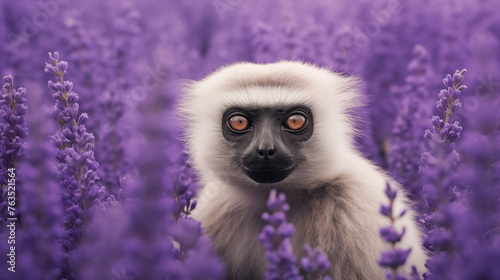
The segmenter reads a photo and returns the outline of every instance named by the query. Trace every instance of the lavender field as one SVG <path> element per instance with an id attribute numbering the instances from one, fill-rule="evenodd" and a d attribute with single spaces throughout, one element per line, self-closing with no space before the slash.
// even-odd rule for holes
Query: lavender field
<path id="1" fill-rule="evenodd" d="M 500 20 L 498 0 L 359 0 L 343 1 L 253 0 L 140 1 L 92 0 L 1 0 L 0 5 L 0 74 L 3 78 L 0 102 L 0 182 L 0 280 L 94 279 L 119 280 L 194 279 L 225 279 L 225 264 L 215 252 L 200 223 L 189 216 L 197 205 L 197 176 L 189 165 L 181 140 L 183 125 L 176 112 L 184 81 L 201 78 L 222 66 L 241 61 L 264 63 L 285 60 L 299 60 L 361 78 L 368 103 L 358 111 L 360 135 L 356 139 L 359 150 L 404 186 L 419 215 L 417 219 L 423 234 L 422 243 L 428 252 L 427 270 L 404 275 L 397 269 L 404 263 L 408 248 L 397 247 L 398 232 L 383 228 L 380 237 L 393 244 L 395 250 L 382 253 L 378 264 L 388 269 L 387 279 L 500 279 Z M 263 216 L 269 227 L 259 235 L 271 261 L 265 279 L 331 279 L 322 274 L 330 265 L 321 252 L 308 247 L 306 258 L 296 258 L 286 245 L 293 232 L 293 228 L 281 237 L 279 249 L 272 246 L 272 226 L 291 225 L 283 221 L 273 225 L 270 215 L 287 211 L 285 197 L 274 193 L 268 203 L 270 213 Z M 382 206 L 381 213 L 392 219 L 392 201 L 395 195 L 389 187 L 386 192 L 390 205 Z"/>

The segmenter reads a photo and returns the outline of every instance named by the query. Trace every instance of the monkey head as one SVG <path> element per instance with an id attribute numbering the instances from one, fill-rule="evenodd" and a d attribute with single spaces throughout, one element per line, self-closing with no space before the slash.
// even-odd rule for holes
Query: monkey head
<path id="1" fill-rule="evenodd" d="M 279 62 L 271 64 L 240 63 L 222 68 L 200 81 L 189 84 L 182 102 L 181 111 L 186 127 L 186 142 L 193 165 L 205 183 L 217 180 L 240 186 L 284 188 L 307 188 L 323 178 L 331 178 L 335 170 L 341 171 L 343 160 L 348 160 L 349 154 L 353 148 L 352 141 L 354 129 L 352 109 L 360 104 L 356 79 L 341 76 L 330 71 L 300 62 Z"/>

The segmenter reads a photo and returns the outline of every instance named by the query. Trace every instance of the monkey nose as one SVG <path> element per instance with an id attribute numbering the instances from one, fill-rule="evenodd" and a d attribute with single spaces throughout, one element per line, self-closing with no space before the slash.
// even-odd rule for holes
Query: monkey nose
<path id="1" fill-rule="evenodd" d="M 258 148 L 257 151 L 258 155 L 263 158 L 271 158 L 275 153 L 275 148 L 273 144 L 271 143 L 261 143 Z"/>

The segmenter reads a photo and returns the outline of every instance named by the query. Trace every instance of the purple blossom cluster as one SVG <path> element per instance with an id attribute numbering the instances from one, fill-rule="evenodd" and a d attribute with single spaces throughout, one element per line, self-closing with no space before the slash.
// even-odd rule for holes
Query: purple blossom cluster
<path id="1" fill-rule="evenodd" d="M 6 218 L 8 217 L 8 206 L 17 201 L 11 199 L 16 197 L 9 194 L 9 185 L 15 178 L 8 175 L 14 172 L 9 170 L 15 170 L 19 162 L 25 154 L 25 143 L 23 140 L 28 134 L 28 129 L 26 122 L 27 106 L 25 105 L 26 99 L 26 90 L 23 88 L 14 89 L 14 80 L 12 76 L 8 75 L 3 78 L 2 94 L 0 100 L 0 113 L 2 117 L 0 124 L 0 185 L 2 188 L 0 191 L 0 216 L 0 225 L 4 226 Z M 14 187 L 10 192 L 16 192 Z"/>
<path id="2" fill-rule="evenodd" d="M 418 171 L 426 178 L 428 183 L 423 186 L 423 196 L 428 207 L 435 212 L 439 212 L 440 203 L 450 203 L 456 199 L 456 192 L 452 187 L 452 171 L 456 169 L 459 160 L 459 156 L 455 148 L 456 142 L 460 137 L 462 129 L 458 121 L 450 123 L 450 116 L 461 108 L 462 104 L 459 99 L 461 92 L 467 88 L 466 86 L 461 84 L 465 77 L 466 69 L 455 72 L 452 77 L 449 73 L 443 81 L 447 88 L 440 91 L 436 105 L 437 109 L 443 114 L 443 117 L 437 116 L 432 116 L 431 120 L 432 126 L 432 133 L 428 128 L 424 134 L 424 138 L 427 140 L 429 151 L 422 153 L 422 165 Z"/>
<path id="3" fill-rule="evenodd" d="M 7 169 L 16 167 L 24 154 L 24 147 L 22 140 L 28 135 L 28 129 L 26 122 L 27 106 L 25 105 L 26 99 L 26 90 L 23 88 L 14 89 L 14 78 L 10 75 L 3 78 L 2 95 L 0 101 L 0 112 L 2 116 L 2 123 L 0 123 L 0 129 L 1 141 L 0 146 L 1 158 L 0 165 L 2 169 L 0 176 L 1 184 L 5 186 L 8 182 Z"/>
<path id="4" fill-rule="evenodd" d="M 308 276 L 308 277 L 312 279 L 331 280 L 331 277 L 327 275 L 331 267 L 330 262 L 325 254 L 321 250 L 317 248 L 313 249 L 307 245 L 304 245 L 304 249 L 306 253 L 305 257 L 301 258 L 300 265 L 302 269 Z"/>
<path id="5" fill-rule="evenodd" d="M 268 265 L 264 277 L 267 280 L 294 279 L 298 280 L 303 279 L 299 272 L 296 262 L 297 260 L 294 254 L 291 239 L 294 232 L 294 225 L 286 222 L 286 212 L 291 208 L 286 202 L 286 196 L 282 193 L 278 193 L 276 189 L 272 189 L 266 204 L 269 212 L 262 213 L 262 219 L 265 223 L 258 237 L 265 249 Z M 328 275 L 331 265 L 327 257 L 318 249 L 312 249 L 307 244 L 303 246 L 306 255 L 300 259 L 300 267 L 309 279 L 316 279 L 329 280 L 331 279 Z"/>
<path id="6" fill-rule="evenodd" d="M 386 196 L 389 200 L 389 205 L 381 205 L 380 213 L 385 216 L 390 220 L 390 225 L 380 228 L 380 236 L 389 244 L 390 242 L 391 250 L 382 253 L 380 258 L 378 261 L 379 265 L 386 268 L 388 268 L 392 271 L 386 274 L 386 279 L 391 280 L 404 280 L 408 278 L 398 272 L 398 268 L 404 265 L 408 256 L 413 248 L 404 249 L 398 248 L 395 245 L 400 242 L 405 233 L 406 228 L 403 227 L 400 232 L 395 226 L 395 222 L 406 214 L 406 210 L 404 210 L 400 213 L 394 213 L 394 204 L 397 194 L 397 190 L 391 188 L 390 184 L 388 182 L 385 191 Z"/>
<path id="7" fill-rule="evenodd" d="M 73 91 L 73 83 L 63 79 L 69 64 L 65 61 L 59 61 L 59 53 L 49 53 L 50 62 L 45 65 L 45 73 L 55 76 L 55 82 L 49 79 L 48 86 L 55 92 L 53 96 L 55 103 L 51 110 L 52 117 L 58 123 L 60 130 L 52 138 L 57 151 L 56 157 L 59 163 L 57 177 L 61 186 L 61 201 L 65 212 L 64 223 L 65 231 L 63 245 L 64 251 L 69 254 L 77 247 L 85 228 L 92 218 L 92 214 L 102 203 L 104 191 L 96 182 L 98 180 L 96 172 L 98 165 L 94 157 L 94 136 L 86 131 L 85 123 L 89 117 L 85 113 L 78 115 L 79 105 L 78 106 L 79 95 Z M 63 267 L 61 278 L 71 277 L 71 269 L 68 264 Z"/>
<path id="8" fill-rule="evenodd" d="M 296 261 L 293 250 L 290 238 L 294 232 L 294 226 L 286 221 L 286 213 L 289 209 L 289 206 L 286 202 L 286 196 L 282 193 L 278 194 L 276 190 L 272 189 L 270 193 L 267 205 L 269 213 L 265 212 L 262 215 L 262 219 L 266 224 L 259 235 L 259 239 L 266 250 L 266 256 L 269 261 L 265 275 L 265 280 L 294 279 L 301 279 L 299 271 L 295 265 Z"/>
<path id="9" fill-rule="evenodd" d="M 393 136 L 390 143 L 388 165 L 388 169 L 394 178 L 404 185 L 410 196 L 415 201 L 420 201 L 422 189 L 422 184 L 418 169 L 421 164 L 420 158 L 421 154 L 424 150 L 421 131 L 425 130 L 431 110 L 430 104 L 425 104 L 429 99 L 429 93 L 426 85 L 431 73 L 429 62 L 429 55 L 427 49 L 421 45 L 416 45 L 413 49 L 413 58 L 408 64 L 409 75 L 405 77 L 405 84 L 401 87 L 394 88 L 394 93 L 397 98 L 401 100 L 401 106 L 400 111 L 396 117 L 392 131 Z"/>
<path id="10" fill-rule="evenodd" d="M 170 176 L 172 179 L 172 186 L 169 190 L 169 195 L 174 199 L 174 203 L 172 211 L 172 214 L 176 221 L 179 221 L 184 218 L 187 218 L 196 207 L 198 201 L 194 199 L 199 187 L 196 182 L 196 178 L 190 166 L 185 163 L 185 158 L 183 155 L 175 167 L 171 167 Z"/>
<path id="11" fill-rule="evenodd" d="M 433 253 L 425 265 L 430 270 L 424 274 L 424 279 L 443 279 L 452 277 L 451 272 L 447 271 L 447 267 L 453 260 L 455 251 L 452 232 L 453 220 L 445 216 L 455 207 L 454 203 L 460 194 L 454 184 L 454 172 L 459 161 L 459 156 L 455 148 L 456 142 L 460 137 L 462 129 L 458 121 L 450 123 L 450 117 L 462 107 L 459 97 L 467 87 L 461 84 L 465 77 L 466 69 L 461 71 L 457 70 L 453 75 L 447 75 L 443 81 L 447 88 L 440 91 L 436 107 L 443 116 L 435 116 L 431 117 L 432 131 L 426 129 L 424 137 L 427 141 L 429 151 L 422 153 L 422 165 L 418 171 L 425 177 L 426 183 L 423 187 L 423 197 L 430 212 L 429 214 L 424 214 L 421 221 L 425 226 L 427 231 L 423 238 L 423 246 Z"/>
<path id="12" fill-rule="evenodd" d="M 6 261 L 0 261 L 0 279 L 224 279 L 224 265 L 214 253 L 200 223 L 189 216 L 197 206 L 198 181 L 184 158 L 174 111 L 180 94 L 180 85 L 187 79 L 199 79 L 221 66 L 238 61 L 271 62 L 287 59 L 298 59 L 362 78 L 371 103 L 354 114 L 366 121 L 359 129 L 364 134 L 356 139 L 360 150 L 403 185 L 415 205 L 424 233 L 422 244 L 429 250 L 428 271 L 419 271 L 427 279 L 498 279 L 500 258 L 500 113 L 500 20 L 497 0 L 475 0 L 413 1 L 354 0 L 343 3 L 323 1 L 196 1 L 149 1 L 124 3 L 120 1 L 96 0 L 73 2 L 54 0 L 39 1 L 20 0 L 0 2 L 0 35 L 4 48 L 0 48 L 0 74 L 4 76 L 0 106 L 0 181 L 0 220 L 5 221 L 7 205 L 6 170 L 16 167 L 16 274 L 9 273 Z M 275 192 L 260 236 L 268 253 L 270 268 L 266 277 L 281 277 L 323 279 L 331 265 L 319 250 L 306 247 L 304 252 L 292 252 L 293 225 L 286 222 L 286 204 L 284 196 Z M 395 247 L 403 233 L 390 227 L 381 229 L 382 238 L 396 249 L 382 254 L 380 264 L 396 272 L 397 277 L 414 279 L 416 275 L 402 275 L 398 269 L 408 251 Z M 0 254 L 4 257 L 10 245 L 6 243 L 7 229 L 3 224 L 0 230 Z M 462 96 L 465 70 L 446 75 L 450 70 L 467 68 L 467 94 Z M 53 50 L 44 72 L 40 70 L 48 52 Z M 383 213 L 395 220 L 390 207 L 386 205 Z M 12 75 L 24 88 L 14 89 Z M 440 92 L 435 108 L 432 92 Z M 53 78 L 44 90 L 48 73 Z M 446 89 L 439 91 L 441 76 Z M 433 128 L 426 130 L 430 118 Z M 59 60 L 59 52 L 67 61 Z"/>

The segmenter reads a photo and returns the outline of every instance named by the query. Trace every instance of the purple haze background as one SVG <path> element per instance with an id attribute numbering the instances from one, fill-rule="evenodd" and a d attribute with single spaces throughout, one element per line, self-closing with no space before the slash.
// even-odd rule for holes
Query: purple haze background
<path id="1" fill-rule="evenodd" d="M 0 74 L 14 76 L 14 88 L 26 87 L 25 102 L 29 112 L 20 112 L 22 121 L 10 118 L 9 106 L 2 108 L 2 173 L 15 162 L 17 190 L 16 273 L 7 272 L 6 192 L 2 189 L 0 241 L 0 279 L 50 279 L 61 276 L 72 279 L 221 279 L 224 266 L 213 253 L 209 240 L 203 236 L 200 224 L 187 216 L 197 204 L 193 198 L 197 191 L 196 179 L 185 159 L 180 141 L 181 127 L 175 117 L 174 109 L 180 95 L 180 84 L 186 79 L 198 79 L 221 66 L 238 61 L 270 62 L 285 59 L 298 59 L 364 78 L 368 105 L 359 111 L 361 136 L 356 139 L 360 150 L 404 185 L 419 212 L 424 234 L 423 244 L 429 251 L 428 272 L 418 271 L 429 279 L 500 279 L 500 83 L 500 3 L 496 0 L 432 0 L 272 1 L 257 0 L 137 1 L 4 0 L 0 4 Z M 425 129 L 440 134 L 440 124 L 430 120 L 432 116 L 445 117 L 435 102 L 444 99 L 439 90 L 450 86 L 442 82 L 444 77 L 464 68 L 466 89 L 460 94 L 461 108 L 455 110 L 448 121 L 459 136 L 424 137 Z M 74 86 L 48 88 L 46 83 L 55 77 L 44 73 L 45 62 L 51 62 L 46 53 L 56 51 L 69 65 L 64 77 Z M 89 117 L 67 132 L 55 115 L 67 109 L 75 121 L 85 112 Z M 71 95 L 77 107 L 54 109 L 54 91 Z M 14 140 L 15 125 L 23 126 L 24 117 L 30 133 Z M 83 182 L 76 166 L 88 169 Z M 5 91 L 0 106 L 11 103 Z M 15 140 L 24 142 L 23 149 L 18 149 Z"/>

